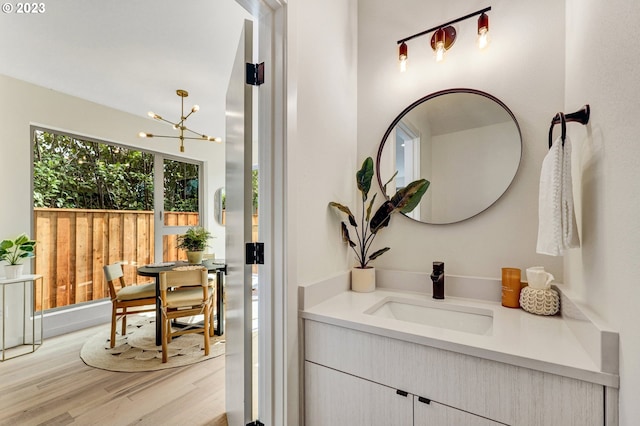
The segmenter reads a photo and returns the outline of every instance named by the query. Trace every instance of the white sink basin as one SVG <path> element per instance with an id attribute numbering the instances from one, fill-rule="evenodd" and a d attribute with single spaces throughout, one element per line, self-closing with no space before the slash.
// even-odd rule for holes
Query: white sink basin
<path id="1" fill-rule="evenodd" d="M 364 313 L 382 318 L 386 318 L 460 331 L 483 335 L 490 335 L 492 331 L 493 317 L 491 310 L 448 303 L 444 301 L 424 301 L 393 297 L 388 297 L 369 309 Z"/>

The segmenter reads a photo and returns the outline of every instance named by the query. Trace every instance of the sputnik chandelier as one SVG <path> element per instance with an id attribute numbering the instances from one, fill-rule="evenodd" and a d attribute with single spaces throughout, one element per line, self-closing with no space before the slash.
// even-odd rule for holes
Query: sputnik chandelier
<path id="1" fill-rule="evenodd" d="M 179 89 L 175 92 L 181 99 L 181 113 L 180 120 L 175 123 L 165 119 L 159 115 L 152 112 L 148 112 L 149 117 L 161 121 L 165 122 L 173 126 L 174 129 L 179 130 L 179 136 L 157 135 L 144 132 L 139 132 L 139 137 L 146 138 L 151 138 L 155 137 L 164 138 L 176 138 L 180 140 L 180 152 L 184 152 L 184 139 L 193 140 L 205 140 L 220 143 L 222 142 L 221 138 L 208 136 L 199 132 L 194 131 L 186 127 L 185 122 L 191 115 L 199 110 L 199 105 L 194 105 L 189 113 L 185 117 L 184 108 L 184 98 L 189 96 L 186 90 Z M 197 137 L 184 136 L 185 132 L 189 132 L 192 134 L 197 135 Z"/>

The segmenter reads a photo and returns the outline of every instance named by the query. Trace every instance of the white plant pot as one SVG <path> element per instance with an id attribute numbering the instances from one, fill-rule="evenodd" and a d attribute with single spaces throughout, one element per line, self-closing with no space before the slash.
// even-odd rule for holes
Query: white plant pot
<path id="1" fill-rule="evenodd" d="M 13 279 L 18 278 L 22 276 L 23 270 L 23 264 L 17 264 L 15 265 L 5 265 L 4 267 L 6 279 Z"/>
<path id="2" fill-rule="evenodd" d="M 374 291 L 376 287 L 375 272 L 375 268 L 371 267 L 361 269 L 363 268 L 352 268 L 351 275 L 351 290 L 355 292 L 370 292 Z"/>

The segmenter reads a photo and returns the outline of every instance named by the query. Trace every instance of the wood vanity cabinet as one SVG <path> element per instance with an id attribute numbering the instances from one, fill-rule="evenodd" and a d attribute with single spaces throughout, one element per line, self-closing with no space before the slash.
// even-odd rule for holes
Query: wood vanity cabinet
<path id="1" fill-rule="evenodd" d="M 305 395 L 306 401 L 305 426 L 355 425 L 380 426 L 440 426 L 444 425 L 485 426 L 500 426 L 500 423 L 435 402 L 412 394 L 306 361 L 305 366 Z"/>
<path id="2" fill-rule="evenodd" d="M 413 426 L 413 401 L 410 395 L 401 395 L 393 388 L 375 383 L 367 380 L 312 363 L 305 361 L 305 380 L 307 384 L 305 388 L 305 426 L 351 425 L 384 426 Z"/>
<path id="3" fill-rule="evenodd" d="M 442 425 L 473 426 L 502 426 L 504 424 L 445 405 L 439 403 L 434 401 L 425 402 L 423 397 L 414 396 L 414 426 L 438 426 Z"/>
<path id="4" fill-rule="evenodd" d="M 332 425 L 408 425 L 425 426 L 470 425 L 485 426 L 502 424 L 532 426 L 604 425 L 604 389 L 602 385 L 401 340 L 306 319 L 305 324 L 305 426 Z"/>

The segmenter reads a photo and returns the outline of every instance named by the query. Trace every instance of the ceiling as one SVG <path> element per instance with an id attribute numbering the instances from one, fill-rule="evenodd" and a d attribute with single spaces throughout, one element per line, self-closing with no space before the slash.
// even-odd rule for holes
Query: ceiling
<path id="1" fill-rule="evenodd" d="M 233 0 L 57 0 L 44 3 L 47 10 L 41 14 L 0 13 L 0 73 L 12 77 L 144 117 L 151 110 L 171 121 L 178 121 L 180 114 L 180 100 L 175 89 L 186 89 L 190 95 L 185 101 L 185 110 L 198 103 L 201 111 L 189 118 L 188 126 L 198 132 L 213 134 L 222 131 L 224 124 L 224 100 L 232 64 L 244 20 L 251 16 Z"/>

